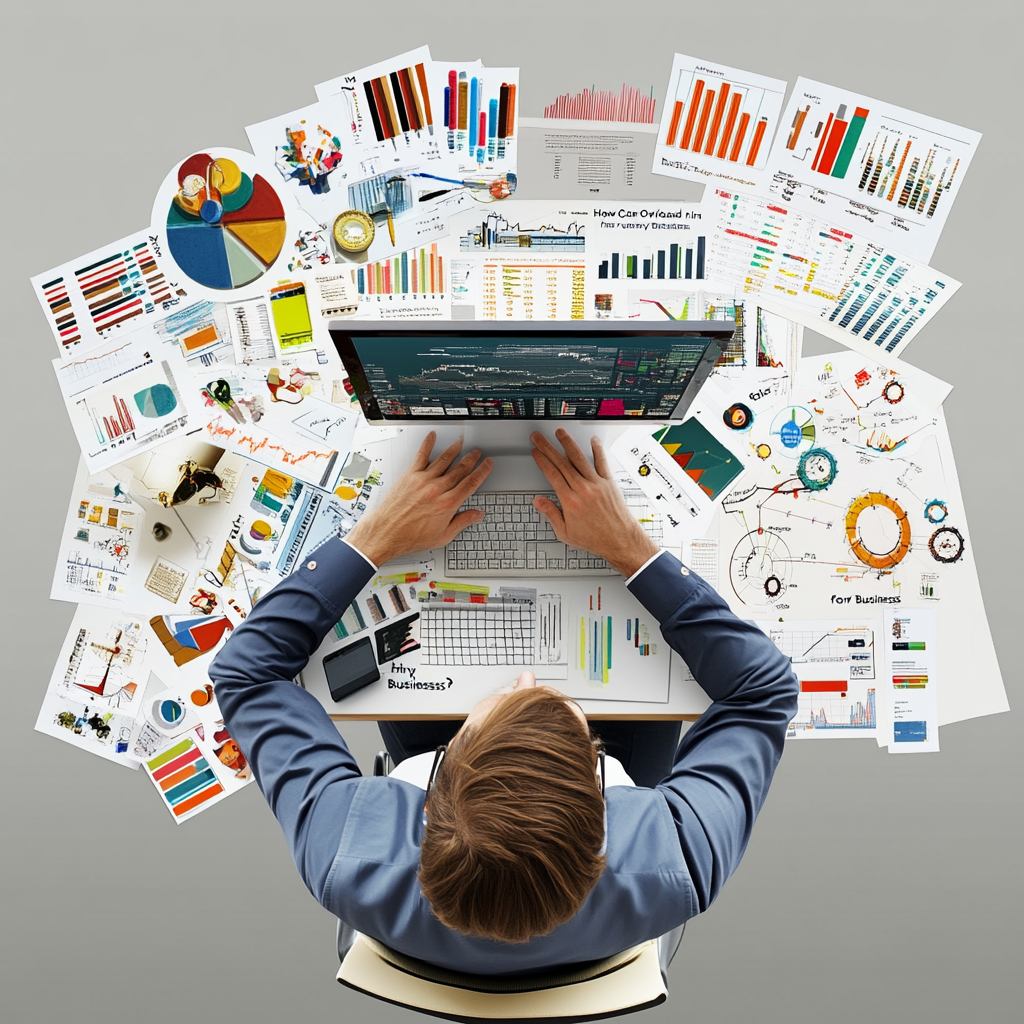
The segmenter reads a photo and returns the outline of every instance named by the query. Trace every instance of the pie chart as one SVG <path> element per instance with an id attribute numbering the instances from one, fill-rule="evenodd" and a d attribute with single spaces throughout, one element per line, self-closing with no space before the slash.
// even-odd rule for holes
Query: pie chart
<path id="1" fill-rule="evenodd" d="M 287 235 L 287 227 L 283 205 L 273 187 L 260 174 L 246 174 L 234 160 L 198 152 L 183 161 L 177 172 L 178 191 L 171 200 L 167 215 L 167 244 L 175 261 L 182 272 L 199 284 L 212 289 L 231 290 L 252 283 L 267 271 L 280 254 Z"/>

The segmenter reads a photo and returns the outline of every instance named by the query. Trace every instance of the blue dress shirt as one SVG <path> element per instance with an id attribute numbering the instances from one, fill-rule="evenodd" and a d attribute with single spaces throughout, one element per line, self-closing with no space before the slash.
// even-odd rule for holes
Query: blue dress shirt
<path id="1" fill-rule="evenodd" d="M 375 570 L 356 549 L 335 538 L 264 597 L 215 658 L 209 670 L 227 726 L 252 765 L 257 782 L 282 828 L 301 876 L 314 897 L 345 924 L 401 952 L 452 970 L 485 974 L 522 973 L 606 957 L 645 940 L 663 935 L 708 908 L 740 861 L 783 749 L 787 725 L 796 713 L 798 684 L 789 661 L 757 627 L 736 617 L 715 590 L 666 551 L 629 580 L 629 589 L 661 624 L 663 638 L 680 654 L 713 703 L 682 738 L 670 773 L 655 789 L 614 787 L 607 792 L 607 867 L 576 916 L 547 935 L 516 945 L 465 935 L 447 928 L 434 917 L 417 881 L 424 822 L 424 790 L 388 777 L 363 777 L 345 742 L 319 702 L 292 681 Z"/>

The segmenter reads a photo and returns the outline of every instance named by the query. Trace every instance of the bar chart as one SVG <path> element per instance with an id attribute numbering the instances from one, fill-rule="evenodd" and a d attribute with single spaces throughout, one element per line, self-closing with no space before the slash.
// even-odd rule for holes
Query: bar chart
<path id="1" fill-rule="evenodd" d="M 942 196 L 952 190 L 960 164 L 960 159 L 934 145 L 926 146 L 918 142 L 915 153 L 915 141 L 880 130 L 876 134 L 863 158 L 858 188 L 861 192 L 889 203 L 895 201 L 899 210 L 930 219 L 935 216 Z"/>
<path id="2" fill-rule="evenodd" d="M 649 95 L 645 95 L 638 89 L 623 83 L 619 95 L 609 90 L 584 89 L 574 94 L 567 93 L 559 96 L 553 104 L 544 105 L 544 118 L 584 120 L 598 120 L 653 124 L 656 104 L 652 87 Z"/>
<path id="3" fill-rule="evenodd" d="M 844 178 L 848 171 L 870 111 L 868 107 L 854 106 L 851 117 L 848 104 L 840 103 L 834 112 L 830 111 L 823 120 L 817 119 L 813 132 L 810 128 L 804 138 L 805 157 L 814 152 L 811 167 L 812 171 L 838 178 Z M 786 148 L 792 152 L 797 152 L 810 109 L 808 105 L 795 115 Z"/>
<path id="4" fill-rule="evenodd" d="M 672 150 L 680 159 L 684 153 L 690 155 L 697 167 L 718 163 L 753 169 L 764 167 L 777 124 L 786 83 L 676 54 L 665 102 L 658 150 L 663 154 Z"/>
<path id="5" fill-rule="evenodd" d="M 437 252 L 437 243 L 402 253 L 390 259 L 375 262 L 356 270 L 356 286 L 361 297 L 392 295 L 426 295 L 437 296 L 445 293 L 445 259 Z"/>
<path id="6" fill-rule="evenodd" d="M 925 263 L 929 262 L 936 242 L 981 137 L 977 132 L 878 100 L 812 80 L 799 78 L 782 119 L 782 125 L 768 158 L 766 190 L 785 205 L 821 218 L 856 226 L 858 233 Z"/>
<path id="7" fill-rule="evenodd" d="M 413 66 L 395 69 L 386 74 L 362 82 L 361 86 L 366 102 L 366 109 L 370 116 L 376 141 L 382 142 L 425 129 L 433 135 L 433 119 L 424 63 L 418 63 Z"/>
<path id="8" fill-rule="evenodd" d="M 437 93 L 443 97 L 443 124 L 446 131 L 447 151 L 458 158 L 462 167 L 490 165 L 504 161 L 509 154 L 509 148 L 516 134 L 517 96 L 517 69 L 487 68 L 474 67 L 466 68 L 439 65 L 443 70 L 442 84 L 436 86 Z"/>
<path id="9" fill-rule="evenodd" d="M 600 254 L 598 258 L 598 279 L 619 280 L 703 280 L 705 273 L 706 236 L 698 235 L 684 243 L 672 243 L 662 248 L 615 252 Z"/>

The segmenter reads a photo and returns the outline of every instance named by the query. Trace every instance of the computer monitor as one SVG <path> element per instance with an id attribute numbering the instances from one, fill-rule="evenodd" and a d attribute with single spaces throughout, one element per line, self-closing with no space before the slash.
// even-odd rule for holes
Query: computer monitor
<path id="1" fill-rule="evenodd" d="M 440 321 L 379 324 L 335 320 L 328 327 L 368 422 L 376 424 L 486 420 L 668 420 L 682 417 L 732 337 L 736 325 L 731 321 L 615 322 L 522 322 Z"/>

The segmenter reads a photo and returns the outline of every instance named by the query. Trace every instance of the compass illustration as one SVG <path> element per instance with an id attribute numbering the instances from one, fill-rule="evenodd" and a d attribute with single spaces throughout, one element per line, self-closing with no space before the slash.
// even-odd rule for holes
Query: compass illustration
<path id="1" fill-rule="evenodd" d="M 965 544 L 963 536 L 956 528 L 943 526 L 934 532 L 928 542 L 929 551 L 937 561 L 948 564 L 958 561 L 963 555 Z"/>
<path id="2" fill-rule="evenodd" d="M 891 380 L 886 383 L 882 389 L 882 396 L 887 403 L 894 405 L 899 403 L 903 398 L 905 394 L 905 389 L 902 383 L 897 380 Z"/>
<path id="3" fill-rule="evenodd" d="M 837 464 L 835 459 L 828 450 L 820 448 L 812 448 L 805 452 L 801 457 L 798 465 L 797 474 L 804 486 L 810 490 L 815 491 L 826 489 L 834 480 L 837 473 Z"/>
<path id="4" fill-rule="evenodd" d="M 768 531 L 753 530 L 740 539 L 733 552 L 730 565 L 730 578 L 735 593 L 740 600 L 749 605 L 763 605 L 772 603 L 781 597 L 787 589 L 792 558 L 788 546 L 778 534 Z"/>

